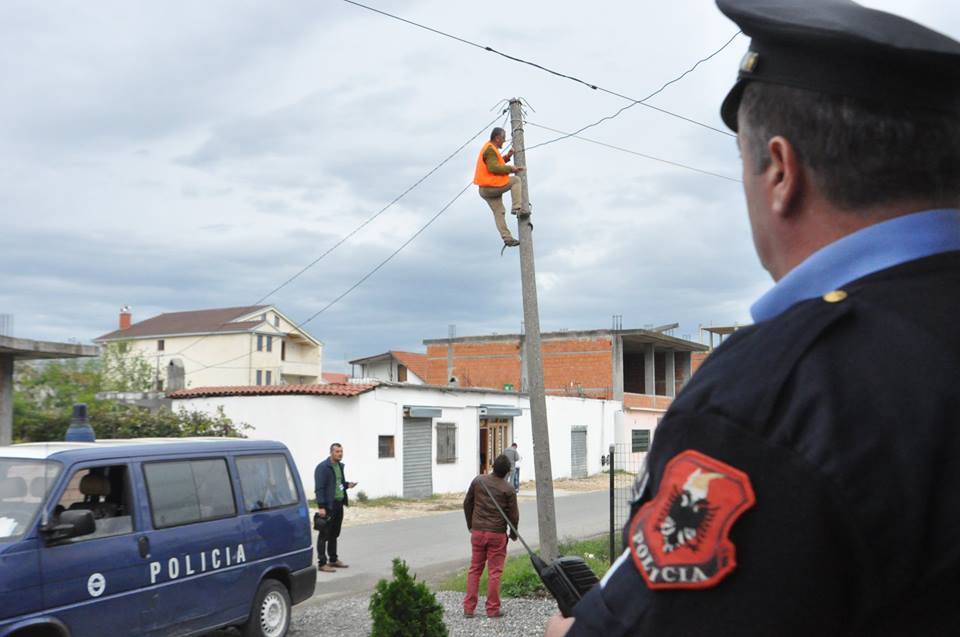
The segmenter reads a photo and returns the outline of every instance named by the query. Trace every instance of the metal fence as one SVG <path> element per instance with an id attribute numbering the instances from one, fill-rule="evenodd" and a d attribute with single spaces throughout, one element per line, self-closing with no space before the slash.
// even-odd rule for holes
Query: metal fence
<path id="1" fill-rule="evenodd" d="M 630 504 L 633 486 L 638 475 L 642 468 L 645 453 L 633 452 L 631 443 L 620 443 L 609 447 L 608 453 L 603 460 L 604 469 L 609 475 L 609 548 L 611 564 L 623 550 L 622 537 L 623 527 L 629 522 Z"/>

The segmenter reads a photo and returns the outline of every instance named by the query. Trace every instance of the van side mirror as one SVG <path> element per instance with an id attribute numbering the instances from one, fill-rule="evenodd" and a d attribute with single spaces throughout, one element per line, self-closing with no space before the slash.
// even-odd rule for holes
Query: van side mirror
<path id="1" fill-rule="evenodd" d="M 93 513 L 88 510 L 64 510 L 58 517 L 55 524 L 49 524 L 40 528 L 41 534 L 48 543 L 95 533 L 95 524 Z"/>

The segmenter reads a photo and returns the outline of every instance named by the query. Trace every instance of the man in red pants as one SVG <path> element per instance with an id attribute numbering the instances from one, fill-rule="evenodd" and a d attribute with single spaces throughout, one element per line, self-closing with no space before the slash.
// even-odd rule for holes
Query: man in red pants
<path id="1" fill-rule="evenodd" d="M 468 490 L 463 504 L 468 529 L 471 533 L 472 560 L 467 580 L 467 592 L 464 601 L 464 616 L 473 617 L 478 601 L 479 581 L 485 566 L 488 570 L 488 579 L 486 609 L 487 616 L 493 618 L 502 616 L 499 593 L 501 577 L 506 556 L 507 534 L 507 525 L 491 498 L 494 498 L 516 529 L 519 522 L 519 513 L 515 491 L 505 478 L 510 470 L 510 460 L 501 454 L 494 461 L 492 474 L 481 474 L 474 479 Z M 510 540 L 517 540 L 516 535 L 511 531 Z"/>

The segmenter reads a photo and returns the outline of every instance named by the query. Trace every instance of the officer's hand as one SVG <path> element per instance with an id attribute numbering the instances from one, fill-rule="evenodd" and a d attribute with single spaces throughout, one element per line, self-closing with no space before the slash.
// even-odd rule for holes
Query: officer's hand
<path id="1" fill-rule="evenodd" d="M 514 150 L 509 150 L 504 156 L 504 160 L 506 161 L 510 161 L 510 160 L 514 154 Z"/>
<path id="2" fill-rule="evenodd" d="M 514 167 L 513 170 L 514 173 L 519 173 L 525 171 L 525 167 Z"/>
<path id="3" fill-rule="evenodd" d="M 318 509 L 318 511 L 321 517 L 326 517 L 326 512 L 325 508 L 322 508 L 322 507 Z"/>
<path id="4" fill-rule="evenodd" d="M 347 488 L 350 489 L 354 488 L 357 484 L 357 482 L 348 482 L 347 484 Z"/>
<path id="5" fill-rule="evenodd" d="M 516 541 L 518 536 L 517 535 L 515 531 L 511 530 L 509 533 L 509 536 L 510 540 L 515 541 Z"/>
<path id="6" fill-rule="evenodd" d="M 551 617 L 547 625 L 544 635 L 544 637 L 562 637 L 568 633 L 576 618 L 565 618 L 560 614 L 558 613 Z"/>

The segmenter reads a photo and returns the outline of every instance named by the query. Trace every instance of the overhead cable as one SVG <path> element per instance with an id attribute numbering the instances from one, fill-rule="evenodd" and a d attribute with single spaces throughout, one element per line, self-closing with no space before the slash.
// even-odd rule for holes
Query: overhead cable
<path id="1" fill-rule="evenodd" d="M 657 157 L 636 151 L 582 136 L 575 133 L 569 133 L 556 129 L 527 121 L 527 125 L 563 135 L 563 138 L 567 138 L 572 137 L 604 147 L 684 169 L 738 183 L 742 183 L 742 180 L 717 173 L 701 169 L 685 164 Z M 544 144 L 538 144 L 539 147 Z"/>
<path id="2" fill-rule="evenodd" d="M 305 320 L 295 325 L 294 329 L 299 330 L 332 307 L 365 282 L 410 244 L 431 225 L 465 193 L 474 183 L 470 182 L 423 225 L 389 255 L 342 293 Z M 215 367 L 220 367 L 234 361 L 247 357 L 250 353 L 245 353 L 239 356 L 216 363 L 204 366 L 186 373 L 187 375 Z"/>
<path id="3" fill-rule="evenodd" d="M 735 33 L 725 45 L 696 64 L 682 75 L 667 83 L 657 91 L 644 99 L 639 100 L 570 75 L 549 68 L 535 62 L 507 54 L 495 49 L 411 20 L 402 17 L 353 0 L 343 0 L 343 2 L 374 12 L 387 17 L 482 50 L 493 53 L 509 60 L 533 67 L 558 77 L 564 78 L 586 86 L 591 89 L 611 95 L 631 102 L 631 104 L 612 115 L 586 127 L 595 126 L 603 121 L 615 117 L 628 108 L 639 104 L 662 113 L 713 131 L 725 135 L 734 136 L 729 132 L 668 110 L 644 103 L 649 99 L 674 82 L 680 79 L 695 68 L 700 62 L 708 60 L 728 46 L 741 32 Z"/>
<path id="4" fill-rule="evenodd" d="M 259 305 L 294 281 L 316 265 L 322 260 L 365 227 L 397 203 L 458 154 L 478 137 L 487 131 L 489 127 L 498 121 L 502 113 L 498 113 L 496 117 L 486 124 L 477 132 L 405 190 L 383 207 L 341 238 L 311 262 L 255 302 L 253 306 Z M 210 335 L 203 335 L 180 350 L 170 355 L 181 355 Z M 230 323 L 227 321 L 218 326 L 217 330 Z"/>
<path id="5" fill-rule="evenodd" d="M 731 137 L 737 136 L 727 131 L 721 130 L 664 110 L 658 107 L 644 103 L 648 100 L 656 96 L 672 84 L 677 82 L 692 72 L 702 63 L 707 61 L 717 55 L 731 44 L 741 32 L 738 31 L 725 43 L 718 49 L 709 55 L 699 60 L 692 66 L 681 74 L 665 83 L 658 89 L 641 100 L 632 101 L 611 115 L 606 116 L 571 133 L 531 146 L 528 150 L 557 142 L 576 135 L 588 129 L 615 118 L 627 110 L 639 104 L 658 111 L 664 112 L 679 118 L 702 126 Z"/>

